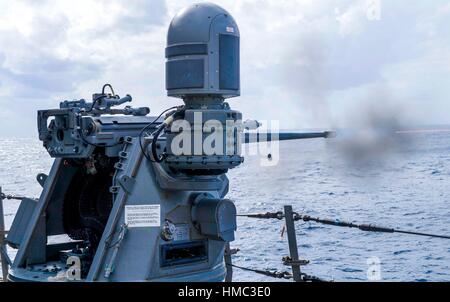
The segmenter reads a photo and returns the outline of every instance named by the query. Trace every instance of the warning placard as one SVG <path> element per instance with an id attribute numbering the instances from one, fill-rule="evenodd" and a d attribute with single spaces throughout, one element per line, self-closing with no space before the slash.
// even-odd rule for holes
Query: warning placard
<path id="1" fill-rule="evenodd" d="M 156 205 L 125 205 L 125 224 L 127 224 L 128 228 L 147 227 L 160 227 L 160 204 Z"/>

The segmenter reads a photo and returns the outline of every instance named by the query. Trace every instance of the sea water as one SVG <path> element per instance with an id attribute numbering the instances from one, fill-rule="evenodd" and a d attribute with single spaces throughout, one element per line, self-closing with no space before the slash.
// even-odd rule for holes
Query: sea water
<path id="1" fill-rule="evenodd" d="M 296 212 L 313 216 L 343 220 L 360 223 L 370 223 L 412 231 L 450 235 L 450 133 L 435 133 L 431 134 L 409 134 L 413 142 L 387 152 L 376 152 L 362 162 L 349 154 L 339 139 L 323 139 L 283 142 L 279 143 L 279 162 L 274 155 L 271 164 L 267 165 L 265 152 L 246 157 L 245 164 L 229 172 L 230 191 L 227 197 L 234 201 L 240 214 L 274 212 L 282 210 L 284 205 L 292 205 Z M 309 223 L 297 222 L 296 227 L 300 259 L 310 260 L 310 264 L 302 269 L 305 273 L 330 280 L 341 281 L 364 281 L 380 279 L 386 281 L 450 281 L 450 245 L 448 240 L 397 234 L 382 234 L 362 232 L 356 229 L 340 228 Z M 238 218 L 238 230 L 232 247 L 240 250 L 232 259 L 236 265 L 256 269 L 284 271 L 290 269 L 282 265 L 282 257 L 289 254 L 286 235 L 282 236 L 284 221 Z M 48 173 L 52 162 L 40 142 L 34 139 L 5 139 L 0 146 L 0 183 L 4 192 L 33 197 L 39 196 L 40 187 L 35 178 L 38 173 Z M 234 268 L 234 281 L 280 281 Z M 8 229 L 19 203 L 15 201 L 5 201 L 6 224 Z"/>

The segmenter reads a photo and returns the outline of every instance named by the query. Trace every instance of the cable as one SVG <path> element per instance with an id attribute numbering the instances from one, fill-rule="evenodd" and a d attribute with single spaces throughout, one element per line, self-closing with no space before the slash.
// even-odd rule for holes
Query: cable
<path id="1" fill-rule="evenodd" d="M 139 142 L 141 150 L 146 158 L 150 161 L 155 162 L 155 161 L 151 159 L 145 151 L 142 142 L 142 137 L 145 131 L 158 121 L 161 117 L 162 115 L 171 110 L 179 108 L 178 106 L 175 106 L 168 109 L 164 110 L 161 114 L 145 127 L 140 131 L 139 136 Z M 77 121 L 78 131 L 79 134 L 81 139 L 85 144 L 90 145 L 95 147 L 104 148 L 114 147 L 119 145 L 123 143 L 121 142 L 117 142 L 113 144 L 109 145 L 100 145 L 92 143 L 88 141 L 87 140 L 82 132 L 81 125 L 81 115 L 78 115 Z"/>
<path id="2" fill-rule="evenodd" d="M 165 110 L 156 118 L 150 123 L 145 127 L 142 129 L 138 137 L 141 150 L 146 159 L 151 162 L 155 162 L 155 160 L 151 159 L 146 152 L 142 143 L 142 139 L 143 135 L 147 129 L 148 129 L 153 125 L 166 113 L 171 110 L 177 109 L 181 109 L 180 108 L 179 106 L 174 106 Z M 175 111 L 174 114 L 176 113 Z"/>
<path id="3" fill-rule="evenodd" d="M 341 227 L 357 228 L 362 231 L 370 232 L 387 233 L 396 233 L 413 235 L 420 236 L 445 239 L 450 239 L 450 236 L 444 235 L 440 235 L 424 233 L 408 231 L 385 227 L 381 226 L 377 226 L 372 224 L 357 224 L 349 222 L 342 221 L 338 219 L 323 219 L 299 214 L 294 212 L 294 221 L 314 222 L 326 225 Z M 238 217 L 242 217 L 262 219 L 274 219 L 281 220 L 285 217 L 285 213 L 281 212 L 272 213 L 270 212 L 262 214 L 243 214 L 235 215 Z"/>
<path id="4" fill-rule="evenodd" d="M 422 233 L 407 231 L 398 230 L 394 230 L 396 234 L 397 233 L 408 234 L 412 235 L 423 236 L 431 237 L 435 238 L 450 239 L 450 236 L 437 235 L 431 234 Z"/>
<path id="5" fill-rule="evenodd" d="M 102 93 L 95 98 L 94 97 L 92 105 L 90 109 L 85 112 L 88 113 L 92 112 L 95 107 L 96 103 L 101 99 L 107 97 L 107 96 L 105 93 L 105 88 L 108 87 L 110 88 L 111 93 L 114 98 L 116 95 L 113 88 L 111 84 L 104 84 L 102 88 Z"/>
<path id="6" fill-rule="evenodd" d="M 162 162 L 164 158 L 164 154 L 160 156 L 158 156 L 157 151 L 157 146 L 156 141 L 157 143 L 158 138 L 162 131 L 166 128 L 166 124 L 164 123 L 159 127 L 157 131 L 156 130 L 152 136 L 153 136 L 151 149 L 152 153 L 153 159 L 155 162 L 160 163 Z"/>
<path id="7" fill-rule="evenodd" d="M 288 280 L 293 279 L 293 275 L 289 272 L 282 272 L 266 270 L 253 269 L 239 266 L 230 263 L 226 263 L 227 266 L 229 266 L 243 270 L 256 273 L 262 275 L 274 278 L 280 279 L 284 279 Z M 301 279 L 301 281 L 306 282 L 330 282 L 314 276 L 308 275 L 304 273 L 300 273 Z"/>
<path id="8" fill-rule="evenodd" d="M 281 211 L 274 213 L 269 212 L 262 214 L 241 214 L 235 215 L 238 217 L 256 218 L 261 219 L 275 219 L 280 220 L 284 219 L 284 213 Z"/>
<path id="9" fill-rule="evenodd" d="M 38 200 L 38 198 L 31 198 L 22 196 L 12 195 L 7 195 L 3 193 L 1 193 L 0 198 L 2 201 L 3 199 L 10 200 L 21 200 L 25 199 Z"/>
<path id="10" fill-rule="evenodd" d="M 428 237 L 446 239 L 450 239 L 450 236 L 442 235 L 431 234 L 416 232 L 407 231 L 390 228 L 368 224 L 362 224 L 360 225 L 335 219 L 336 220 L 328 219 L 323 219 L 307 216 L 303 216 L 298 214 L 294 214 L 294 220 L 298 221 L 301 220 L 305 222 L 309 222 L 310 221 L 327 225 L 342 227 L 357 228 L 362 231 L 384 233 L 397 233 Z"/>
<path id="11" fill-rule="evenodd" d="M 226 265 L 237 268 L 243 270 L 253 272 L 262 275 L 275 278 L 282 279 L 292 279 L 292 274 L 288 272 L 281 272 L 265 270 L 251 269 L 252 268 L 241 267 L 233 264 L 227 263 L 226 264 Z"/>
<path id="12" fill-rule="evenodd" d="M 144 147 L 142 143 L 142 137 L 146 130 L 150 128 L 153 125 L 167 112 L 174 109 L 179 108 L 175 106 L 165 110 L 157 117 L 154 120 L 141 130 L 138 137 L 141 150 L 143 154 L 146 158 L 149 161 L 154 162 L 148 155 L 144 149 Z"/>
<path id="13" fill-rule="evenodd" d="M 114 96 L 116 95 L 112 86 L 112 85 L 107 83 L 107 84 L 104 85 L 102 89 L 102 94 L 105 95 L 105 88 L 108 87 L 109 87 L 112 95 Z"/>

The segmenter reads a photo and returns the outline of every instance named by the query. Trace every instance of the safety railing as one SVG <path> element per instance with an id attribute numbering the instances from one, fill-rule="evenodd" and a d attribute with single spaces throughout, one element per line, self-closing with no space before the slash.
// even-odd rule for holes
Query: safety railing
<path id="1" fill-rule="evenodd" d="M 370 224 L 355 224 L 357 223 L 343 221 L 339 219 L 321 218 L 313 217 L 306 215 L 302 215 L 293 211 L 291 206 L 284 206 L 284 212 L 269 212 L 261 214 L 241 214 L 236 216 L 241 217 L 260 219 L 274 219 L 281 220 L 285 219 L 286 225 L 286 230 L 288 237 L 290 256 L 283 258 L 283 262 L 284 264 L 292 267 L 292 273 L 284 272 L 274 272 L 241 267 L 235 265 L 229 264 L 230 266 L 276 278 L 291 279 L 297 282 L 312 281 L 324 281 L 322 279 L 302 273 L 300 267 L 309 263 L 309 261 L 299 259 L 297 241 L 295 230 L 295 222 L 312 222 L 329 226 L 338 227 L 352 228 L 367 232 L 390 234 L 402 234 L 442 239 L 450 239 L 448 235 L 424 233 L 415 231 L 410 231 Z"/>
<path id="2" fill-rule="evenodd" d="M 228 246 L 225 254 L 225 258 L 228 272 L 227 280 L 231 282 L 232 271 L 232 267 L 273 278 L 293 280 L 295 282 L 328 282 L 320 278 L 303 273 L 301 267 L 309 264 L 309 260 L 303 260 L 299 259 L 299 255 L 295 225 L 296 218 L 298 214 L 294 212 L 291 205 L 284 206 L 284 212 L 269 213 L 263 214 L 255 214 L 237 215 L 243 217 L 262 219 L 272 219 L 285 220 L 285 224 L 288 242 L 289 252 L 290 255 L 282 258 L 283 264 L 291 267 L 291 272 L 283 271 L 284 272 L 256 269 L 238 266 L 231 263 L 231 255 L 235 253 Z M 239 250 L 233 250 L 236 252 Z"/>

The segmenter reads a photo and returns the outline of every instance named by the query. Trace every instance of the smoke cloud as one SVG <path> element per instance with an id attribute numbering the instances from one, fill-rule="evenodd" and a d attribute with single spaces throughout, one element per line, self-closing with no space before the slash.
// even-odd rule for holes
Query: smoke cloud
<path id="1" fill-rule="evenodd" d="M 393 95 L 389 90 L 379 89 L 370 93 L 360 102 L 362 106 L 353 108 L 348 114 L 342 125 L 338 131 L 338 136 L 334 141 L 330 141 L 329 145 L 332 151 L 338 153 L 345 161 L 348 166 L 356 168 L 376 168 L 384 164 L 399 152 L 406 150 L 413 142 L 411 136 L 401 134 L 398 132 L 411 124 L 408 118 L 408 108 L 402 105 Z"/>

